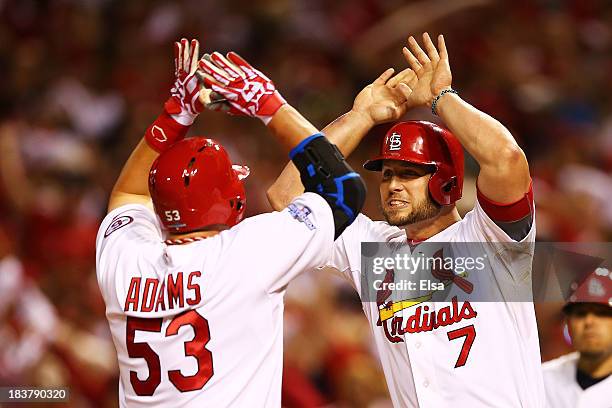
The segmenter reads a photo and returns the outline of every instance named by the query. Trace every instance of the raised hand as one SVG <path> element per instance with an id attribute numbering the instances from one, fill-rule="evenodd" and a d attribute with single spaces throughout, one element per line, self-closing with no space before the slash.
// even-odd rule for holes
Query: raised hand
<path id="1" fill-rule="evenodd" d="M 364 88 L 355 98 L 352 110 L 366 116 L 373 125 L 387 122 L 397 120 L 404 115 L 409 106 L 407 103 L 406 96 L 399 88 L 399 84 L 402 83 L 409 89 L 417 84 L 417 77 L 413 70 L 409 68 L 392 77 L 394 72 L 393 68 L 389 68 L 384 72 L 373 82 Z"/>
<path id="2" fill-rule="evenodd" d="M 431 104 L 436 96 L 445 89 L 451 88 L 452 78 L 448 56 L 443 35 L 438 35 L 438 50 L 434 45 L 429 35 L 426 33 L 423 34 L 423 42 L 426 52 L 422 49 L 413 36 L 409 37 L 408 44 L 410 48 L 404 47 L 403 53 L 409 65 L 415 73 L 418 79 L 416 85 L 410 86 L 399 84 L 398 87 L 405 94 L 409 107 L 422 106 L 431 107 Z"/>
<path id="3" fill-rule="evenodd" d="M 226 99 L 226 105 L 217 98 L 217 102 L 212 105 L 214 110 L 227 110 L 228 114 L 256 117 L 268 124 L 272 117 L 280 107 L 287 103 L 276 89 L 272 81 L 261 72 L 253 67 L 239 55 L 233 52 L 227 53 L 227 58 L 217 52 L 210 55 L 206 54 L 199 62 L 200 72 L 200 77 L 209 89 Z"/>
<path id="4" fill-rule="evenodd" d="M 199 42 L 193 38 L 190 42 L 184 38 L 179 41 L 174 43 L 174 53 L 175 81 L 171 90 L 171 97 L 165 102 L 164 109 L 179 123 L 186 126 L 191 125 L 197 116 L 203 109 L 203 105 L 200 100 L 200 85 L 195 74 L 197 66 L 199 47 Z"/>

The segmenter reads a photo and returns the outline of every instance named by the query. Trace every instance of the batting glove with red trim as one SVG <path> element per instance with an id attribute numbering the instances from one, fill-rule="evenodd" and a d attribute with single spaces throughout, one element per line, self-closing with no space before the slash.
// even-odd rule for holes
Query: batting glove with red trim
<path id="1" fill-rule="evenodd" d="M 165 103 L 164 107 L 167 113 L 177 122 L 182 125 L 187 126 L 191 125 L 200 112 L 203 110 L 203 105 L 199 99 L 200 93 L 200 85 L 195 73 L 197 69 L 199 56 L 199 42 L 193 38 L 190 43 L 186 38 L 174 43 L 175 81 L 171 90 L 171 96 Z"/>
<path id="2" fill-rule="evenodd" d="M 227 58 L 216 52 L 211 55 L 206 54 L 199 62 L 200 70 L 206 74 L 200 76 L 207 87 L 223 97 L 226 101 L 225 109 L 222 104 L 218 104 L 220 110 L 225 110 L 230 114 L 256 117 L 260 119 L 267 125 L 281 106 L 287 103 L 277 90 L 273 82 L 265 75 L 253 67 L 239 55 L 233 52 L 228 53 Z"/>

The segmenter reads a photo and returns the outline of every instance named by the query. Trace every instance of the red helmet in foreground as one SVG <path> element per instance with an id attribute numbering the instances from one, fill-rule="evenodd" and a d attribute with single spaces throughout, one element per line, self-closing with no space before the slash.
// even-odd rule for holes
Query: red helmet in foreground
<path id="1" fill-rule="evenodd" d="M 247 167 L 232 164 L 225 149 L 214 140 L 200 137 L 191 137 L 177 142 L 159 156 L 152 165 L 149 176 L 149 189 L 157 215 L 167 230 L 173 233 L 184 233 L 209 229 L 221 229 L 234 226 L 243 219 L 246 201 L 242 179 L 248 177 L 249 171 Z"/>
<path id="2" fill-rule="evenodd" d="M 461 198 L 463 185 L 464 163 L 464 158 L 462 145 L 451 132 L 433 123 L 425 121 L 409 121 L 397 123 L 386 133 L 379 155 L 363 164 L 365 169 L 375 171 L 382 171 L 382 160 L 398 160 L 416 164 L 434 166 L 435 170 L 429 181 L 429 192 L 434 201 L 441 205 L 451 205 Z"/>

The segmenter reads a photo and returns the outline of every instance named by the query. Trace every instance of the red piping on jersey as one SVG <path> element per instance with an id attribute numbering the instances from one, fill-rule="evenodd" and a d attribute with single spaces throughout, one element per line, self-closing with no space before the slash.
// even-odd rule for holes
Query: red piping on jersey
<path id="1" fill-rule="evenodd" d="M 530 181 L 528 192 L 520 199 L 516 202 L 504 204 L 488 199 L 477 187 L 477 198 L 481 206 L 485 212 L 493 221 L 504 222 L 513 222 L 521 220 L 533 212 L 533 196 L 532 181 Z"/>
<path id="2" fill-rule="evenodd" d="M 195 236 L 197 237 L 185 238 L 169 239 L 163 242 L 167 245 L 177 245 L 195 242 L 204 240 L 208 237 Z"/>

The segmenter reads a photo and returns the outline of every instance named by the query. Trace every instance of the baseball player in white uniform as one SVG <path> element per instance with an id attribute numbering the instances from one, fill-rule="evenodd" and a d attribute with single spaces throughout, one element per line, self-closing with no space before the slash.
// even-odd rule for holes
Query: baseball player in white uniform
<path id="1" fill-rule="evenodd" d="M 362 214 L 335 242 L 333 255 L 323 266 L 337 270 L 351 282 L 360 295 L 365 313 L 372 328 L 394 407 L 543 407 L 544 395 L 537 328 L 533 305 L 530 301 L 514 302 L 516 293 L 531 293 L 531 264 L 535 234 L 535 212 L 527 160 L 509 131 L 496 120 L 463 101 L 451 87 L 452 78 L 444 38 L 439 35 L 437 49 L 428 35 L 423 34 L 425 52 L 412 36 L 403 51 L 412 70 L 391 78 L 393 71 L 389 69 L 356 97 L 352 110 L 322 130 L 345 155 L 349 155 L 373 125 L 398 119 L 411 107 L 426 106 L 443 120 L 449 131 L 429 122 L 415 121 L 397 123 L 387 132 L 379 155 L 364 164 L 365 169 L 381 172 L 380 193 L 381 205 L 386 221 L 373 221 Z M 491 266 L 484 272 L 473 271 L 462 276 L 447 270 L 427 270 L 446 290 L 444 299 L 435 300 L 434 291 L 417 298 L 393 299 L 390 291 L 380 290 L 374 300 L 363 289 L 361 242 L 409 243 L 411 252 L 416 252 L 427 243 L 475 243 L 464 247 L 465 255 L 473 258 L 486 255 Z M 481 166 L 477 182 L 478 198 L 474 208 L 461 219 L 455 206 L 462 193 L 463 177 L 463 146 Z M 301 191 L 296 171 L 290 163 L 267 194 L 274 208 L 281 209 Z M 484 289 L 496 302 L 485 302 L 470 293 Z M 386 272 L 385 281 L 393 282 L 392 270 Z"/>
<path id="2" fill-rule="evenodd" d="M 597 268 L 577 289 L 563 309 L 566 319 L 572 344 L 576 351 L 542 364 L 546 395 L 547 407 L 554 408 L 612 408 L 612 273 L 606 268 Z"/>
<path id="3" fill-rule="evenodd" d="M 101 224 L 97 239 L 97 275 L 120 366 L 120 407 L 280 407 L 282 362 L 283 298 L 287 284 L 301 271 L 313 268 L 330 256 L 334 238 L 353 221 L 363 205 L 365 188 L 360 178 L 322 135 L 281 97 L 270 80 L 235 54 L 212 56 L 236 75 L 225 82 L 225 96 L 233 100 L 224 106 L 243 111 L 264 121 L 279 140 L 292 147 L 290 157 L 303 174 L 302 180 L 308 191 L 297 198 L 283 211 L 256 216 L 243 221 L 245 201 L 242 179 L 248 175 L 246 167 L 233 165 L 223 147 L 213 140 L 200 137 L 182 139 L 202 108 L 203 93 L 195 75 L 198 61 L 198 42 L 183 40 L 175 44 L 176 80 L 163 112 L 149 128 L 127 162 L 111 194 L 108 214 Z"/>

